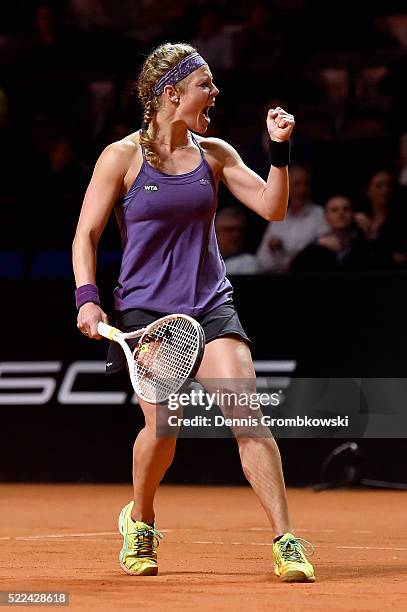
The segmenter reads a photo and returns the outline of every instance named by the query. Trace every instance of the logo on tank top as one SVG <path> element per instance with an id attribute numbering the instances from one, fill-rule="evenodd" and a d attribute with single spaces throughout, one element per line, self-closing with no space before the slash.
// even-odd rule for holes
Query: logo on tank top
<path id="1" fill-rule="evenodd" d="M 210 183 L 210 179 L 206 177 L 199 179 L 200 184 L 205 185 L 209 185 Z"/>
<path id="2" fill-rule="evenodd" d="M 144 190 L 150 192 L 155 192 L 159 190 L 159 185 L 151 183 L 149 184 L 144 185 Z"/>

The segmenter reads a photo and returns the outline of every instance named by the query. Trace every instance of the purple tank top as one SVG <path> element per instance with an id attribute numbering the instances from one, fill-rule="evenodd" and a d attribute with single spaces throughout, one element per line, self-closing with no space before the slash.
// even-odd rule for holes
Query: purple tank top
<path id="1" fill-rule="evenodd" d="M 117 203 L 115 210 L 121 233 L 123 254 L 118 284 L 114 291 L 116 310 L 139 308 L 164 313 L 180 313 L 192 316 L 200 316 L 231 299 L 232 287 L 225 275 L 225 265 L 220 255 L 214 228 L 214 217 L 217 205 L 217 194 L 211 169 L 200 146 L 196 142 L 201 154 L 201 162 L 195 170 L 181 175 L 168 175 L 154 168 L 146 162 L 143 150 L 143 163 L 139 173 L 126 196 Z"/>

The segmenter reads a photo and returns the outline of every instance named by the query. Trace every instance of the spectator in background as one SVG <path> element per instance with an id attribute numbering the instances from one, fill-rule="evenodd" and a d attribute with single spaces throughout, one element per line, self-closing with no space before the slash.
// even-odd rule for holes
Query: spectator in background
<path id="1" fill-rule="evenodd" d="M 105 6 L 103 0 L 68 0 L 69 5 L 72 13 L 80 30 L 84 32 L 87 32 L 93 29 L 107 29 L 111 23 Z"/>
<path id="2" fill-rule="evenodd" d="M 72 141 L 64 137 L 58 137 L 52 141 L 49 147 L 47 164 L 40 173 L 39 178 L 39 192 L 55 195 L 68 195 L 83 194 L 88 178 L 87 174 L 78 156 Z"/>
<path id="3" fill-rule="evenodd" d="M 367 239 L 376 242 L 377 246 L 390 254 L 395 265 L 404 265 L 407 261 L 407 248 L 406 213 L 405 209 L 396 198 L 392 176 L 390 172 L 382 169 L 371 174 L 366 188 L 364 201 L 359 212 L 355 213 L 355 220 Z"/>
<path id="4" fill-rule="evenodd" d="M 20 113 L 25 120 L 31 116 L 33 125 L 36 122 L 59 122 L 75 121 L 76 108 L 75 103 L 80 88 L 77 83 L 71 85 L 66 82 L 66 75 L 77 73 L 79 64 L 76 52 L 76 47 L 63 18 L 62 8 L 56 3 L 39 2 L 33 9 L 29 31 L 24 38 L 25 51 L 18 61 L 15 68 L 16 73 L 29 77 L 28 83 L 23 81 L 23 86 L 17 84 L 17 102 L 20 106 Z"/>
<path id="5" fill-rule="evenodd" d="M 399 145 L 399 153 L 397 162 L 398 168 L 398 181 L 400 186 L 407 189 L 407 132 L 402 134 L 400 138 Z"/>
<path id="6" fill-rule="evenodd" d="M 381 170 L 370 175 L 365 193 L 365 201 L 362 203 L 361 210 L 355 214 L 355 219 L 358 225 L 368 239 L 374 239 L 378 238 L 382 231 L 383 227 L 389 216 L 390 210 L 392 191 L 392 177 L 389 171 Z"/>
<path id="7" fill-rule="evenodd" d="M 364 235 L 354 222 L 354 213 L 351 200 L 343 195 L 334 195 L 325 202 L 325 217 L 329 227 L 329 231 L 299 253 L 292 262 L 290 271 L 299 272 L 321 271 L 326 270 L 349 270 L 382 268 L 388 266 L 390 262 L 375 246 L 366 239 Z"/>
<path id="8" fill-rule="evenodd" d="M 236 55 L 239 66 L 251 69 L 262 69 L 269 70 L 278 66 L 281 61 L 284 61 L 284 54 L 282 50 L 284 47 L 284 34 L 274 23 L 277 17 L 270 8 L 268 3 L 258 0 L 247 4 L 248 11 L 244 30 L 239 38 L 236 42 Z"/>
<path id="9" fill-rule="evenodd" d="M 244 252 L 244 247 L 247 221 L 245 213 L 237 207 L 227 207 L 217 213 L 215 221 L 215 227 L 219 249 L 226 266 L 226 271 L 228 275 L 244 274 L 254 274 L 258 272 L 258 267 L 256 257 L 249 253 Z"/>
<path id="10" fill-rule="evenodd" d="M 234 63 L 232 43 L 230 39 L 222 30 L 222 26 L 219 20 L 216 10 L 212 9 L 208 9 L 199 17 L 199 31 L 197 36 L 192 42 L 193 47 L 197 48 L 199 53 L 203 55 L 210 65 L 222 70 L 227 70 L 234 67 Z"/>
<path id="11" fill-rule="evenodd" d="M 69 62 L 68 56 L 66 52 L 66 48 L 67 42 L 66 37 L 54 8 L 45 2 L 41 2 L 36 6 L 33 18 L 33 29 L 31 35 L 28 40 L 28 56 L 23 59 L 25 66 L 30 68 L 30 71 L 36 74 L 48 74 L 59 73 L 62 68 L 66 68 Z"/>
<path id="12" fill-rule="evenodd" d="M 280 222 L 271 222 L 266 229 L 257 252 L 257 259 L 260 271 L 265 272 L 286 273 L 289 269 L 293 258 L 304 248 L 328 232 L 329 228 L 325 220 L 322 208 L 311 201 L 311 178 L 309 173 L 303 166 L 293 165 L 289 171 L 289 184 L 290 192 L 288 212 L 284 221 Z"/>

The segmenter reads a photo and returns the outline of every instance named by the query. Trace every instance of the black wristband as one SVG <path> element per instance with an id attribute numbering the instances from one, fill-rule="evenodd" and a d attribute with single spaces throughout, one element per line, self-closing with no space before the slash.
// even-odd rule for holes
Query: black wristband
<path id="1" fill-rule="evenodd" d="M 269 154 L 271 165 L 278 167 L 284 167 L 289 165 L 290 161 L 290 142 L 289 140 L 281 142 L 270 140 L 269 145 Z"/>

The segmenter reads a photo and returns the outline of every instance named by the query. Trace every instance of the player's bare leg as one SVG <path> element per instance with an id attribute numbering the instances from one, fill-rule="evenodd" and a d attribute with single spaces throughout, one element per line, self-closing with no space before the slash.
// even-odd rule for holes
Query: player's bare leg
<path id="1" fill-rule="evenodd" d="M 244 473 L 265 510 L 273 530 L 275 537 L 291 531 L 286 493 L 279 450 L 275 441 L 268 429 L 264 427 L 264 437 L 259 437 L 258 431 L 256 437 L 240 435 L 235 432 Z M 216 379 L 228 379 L 228 391 L 242 393 L 242 384 L 246 393 L 255 392 L 255 375 L 250 350 L 244 342 L 234 337 L 225 337 L 214 340 L 206 345 L 204 357 L 198 373 L 197 378 L 206 386 L 216 384 Z"/>
<path id="2" fill-rule="evenodd" d="M 158 573 L 157 548 L 162 537 L 162 533 L 155 528 L 154 499 L 156 491 L 161 480 L 172 461 L 175 451 L 176 437 L 156 437 L 156 423 L 157 407 L 146 402 L 140 401 L 145 418 L 145 425 L 137 437 L 134 447 L 133 479 L 134 483 L 134 500 L 129 502 L 120 512 L 118 524 L 119 531 L 123 538 L 123 544 L 119 554 L 119 560 L 120 566 L 125 573 L 134 576 L 154 576 Z"/>
<path id="3" fill-rule="evenodd" d="M 155 515 L 154 510 L 154 498 L 158 487 L 165 473 L 171 464 L 175 453 L 176 437 L 156 437 L 156 417 L 158 413 L 156 406 L 140 400 L 140 404 L 145 418 L 145 426 L 139 433 L 134 444 L 133 455 L 133 473 L 134 503 L 132 513 L 132 519 L 151 524 L 154 522 Z"/>

